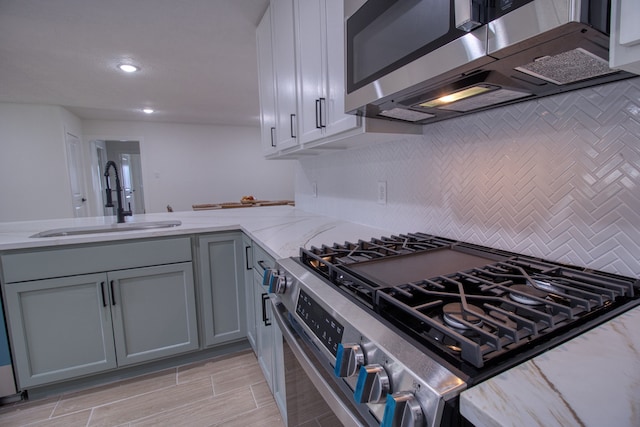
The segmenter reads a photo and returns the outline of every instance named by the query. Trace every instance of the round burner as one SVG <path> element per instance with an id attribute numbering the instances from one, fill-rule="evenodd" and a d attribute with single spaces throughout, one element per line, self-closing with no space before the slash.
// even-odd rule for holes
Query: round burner
<path id="1" fill-rule="evenodd" d="M 445 323 L 452 327 L 460 329 L 468 329 L 470 327 L 460 321 L 463 320 L 476 326 L 482 325 L 482 319 L 473 314 L 482 315 L 486 314 L 481 308 L 472 305 L 468 305 L 468 312 L 463 316 L 463 308 L 461 303 L 449 303 L 442 308 L 443 314 L 443 319 Z"/>
<path id="2" fill-rule="evenodd" d="M 522 284 L 516 284 L 511 286 L 510 285 L 510 289 L 519 293 L 513 292 L 509 293 L 509 297 L 514 301 L 522 304 L 529 305 L 540 305 L 544 302 L 532 298 L 534 297 L 542 299 L 548 296 L 548 293 L 534 287 Z"/>

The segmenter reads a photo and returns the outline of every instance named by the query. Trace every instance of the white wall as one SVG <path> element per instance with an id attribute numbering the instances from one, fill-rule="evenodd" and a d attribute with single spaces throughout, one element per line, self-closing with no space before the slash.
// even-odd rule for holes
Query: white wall
<path id="1" fill-rule="evenodd" d="M 53 106 L 5 103 L 0 105 L 0 221 L 15 221 L 48 218 L 61 218 L 73 216 L 68 170 L 66 160 L 65 129 L 81 138 L 80 120 L 61 107 Z"/>
<path id="2" fill-rule="evenodd" d="M 136 122 L 98 121 L 85 120 L 83 124 L 84 142 L 94 139 L 125 140 L 140 140 L 146 212 L 163 212 L 169 204 L 175 211 L 191 210 L 193 204 L 239 201 L 243 195 L 254 195 L 257 199 L 268 200 L 294 199 L 294 161 L 272 161 L 264 160 L 261 153 L 259 127 L 215 126 Z"/>
<path id="3" fill-rule="evenodd" d="M 628 80 L 488 111 L 425 126 L 423 138 L 392 141 L 366 148 L 302 159 L 296 173 L 296 206 L 306 210 L 401 232 L 424 232 L 627 275 L 640 276 L 640 111 L 640 78 Z M 377 204 L 377 181 L 387 181 L 387 205 Z M 317 182 L 318 198 L 312 196 L 312 182 Z"/>

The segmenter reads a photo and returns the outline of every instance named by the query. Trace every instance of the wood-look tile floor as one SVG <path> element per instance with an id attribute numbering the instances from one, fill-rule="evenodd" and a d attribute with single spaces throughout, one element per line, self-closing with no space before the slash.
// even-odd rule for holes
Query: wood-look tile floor
<path id="1" fill-rule="evenodd" d="M 253 352 L 249 350 L 230 355 L 165 370 L 142 376 L 92 388 L 38 400 L 21 402 L 0 407 L 0 427 L 31 426 L 89 427 L 100 426 L 134 427 L 153 426 L 212 426 L 239 427 L 252 426 L 283 427 L 284 423 Z"/>

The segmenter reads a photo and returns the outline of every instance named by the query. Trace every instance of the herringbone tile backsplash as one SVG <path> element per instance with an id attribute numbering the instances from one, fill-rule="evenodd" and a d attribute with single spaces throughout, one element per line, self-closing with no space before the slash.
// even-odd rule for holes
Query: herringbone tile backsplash
<path id="1" fill-rule="evenodd" d="M 300 160 L 296 173 L 296 205 L 305 210 L 399 232 L 419 231 L 620 274 L 640 277 L 640 77 L 624 81 L 504 107 L 426 126 L 422 137 L 411 139 L 404 138 L 375 145 Z M 377 203 L 377 181 L 387 182 L 387 204 Z M 318 198 L 312 196 L 312 182 L 317 184 Z"/>

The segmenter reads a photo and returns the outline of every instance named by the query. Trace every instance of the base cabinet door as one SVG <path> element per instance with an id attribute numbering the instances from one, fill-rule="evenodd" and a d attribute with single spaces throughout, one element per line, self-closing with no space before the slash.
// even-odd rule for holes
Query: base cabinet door
<path id="1" fill-rule="evenodd" d="M 244 271 L 244 282 L 246 301 L 245 305 L 247 326 L 247 338 L 254 352 L 256 352 L 256 320 L 255 305 L 253 263 L 253 242 L 249 237 L 243 234 L 242 238 L 242 242 L 244 250 L 244 261 L 243 265 Z"/>
<path id="2" fill-rule="evenodd" d="M 49 279 L 7 284 L 5 290 L 7 301 L 5 308 L 11 326 L 9 330 L 14 353 L 14 362 L 19 387 L 23 389 L 28 387 L 57 381 L 98 372 L 116 367 L 116 361 L 106 273 L 99 273 L 63 278 Z"/>
<path id="3" fill-rule="evenodd" d="M 195 293 L 192 262 L 174 264 L 118 271 L 108 273 L 111 296 L 111 302 L 118 366 L 123 366 L 178 354 L 198 349 L 198 335 Z"/>
<path id="4" fill-rule="evenodd" d="M 256 334 L 257 348 L 256 355 L 266 381 L 273 394 L 274 351 L 273 329 L 274 325 L 271 310 L 271 305 L 268 294 L 261 284 L 256 281 L 254 293 L 256 305 L 256 311 L 257 329 Z"/>
<path id="5" fill-rule="evenodd" d="M 246 328 L 244 266 L 244 249 L 242 241 L 242 232 L 232 232 L 200 236 L 198 242 L 200 264 L 199 269 L 202 302 L 201 306 L 204 330 L 205 345 L 209 346 L 246 338 Z"/>

